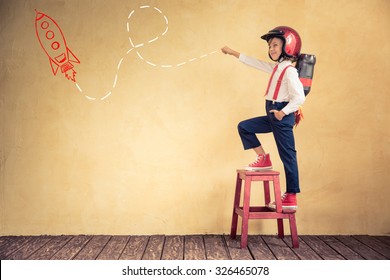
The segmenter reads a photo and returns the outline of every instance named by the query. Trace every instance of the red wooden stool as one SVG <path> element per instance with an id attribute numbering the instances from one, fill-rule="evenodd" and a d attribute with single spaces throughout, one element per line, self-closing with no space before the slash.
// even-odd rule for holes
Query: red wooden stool
<path id="1" fill-rule="evenodd" d="M 271 170 L 253 171 L 241 170 L 237 170 L 237 176 L 231 229 L 231 238 L 236 239 L 237 230 L 238 216 L 242 216 L 241 244 L 241 248 L 245 248 L 247 246 L 248 232 L 248 225 L 249 219 L 277 219 L 278 235 L 279 238 L 284 238 L 283 219 L 289 219 L 290 230 L 293 248 L 298 248 L 299 244 L 297 230 L 295 215 L 295 210 L 282 210 L 281 193 L 279 179 L 279 172 Z M 252 181 L 263 181 L 264 189 L 265 206 L 250 206 L 250 199 L 251 185 Z M 267 207 L 271 201 L 269 183 L 272 180 L 273 185 L 276 208 L 274 209 Z M 241 196 L 241 188 L 243 179 L 245 182 L 244 191 L 243 206 L 240 206 Z"/>

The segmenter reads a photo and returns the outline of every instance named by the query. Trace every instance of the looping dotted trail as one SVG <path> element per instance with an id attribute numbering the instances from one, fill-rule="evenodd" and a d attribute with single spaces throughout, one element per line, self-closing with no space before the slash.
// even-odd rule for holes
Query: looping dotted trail
<path id="1" fill-rule="evenodd" d="M 128 55 L 133 51 L 135 51 L 138 57 L 143 61 L 149 65 L 155 67 L 166 68 L 170 68 L 179 67 L 192 62 L 196 61 L 196 60 L 205 58 L 210 55 L 217 53 L 217 50 L 207 53 L 201 55 L 197 57 L 193 57 L 189 59 L 176 64 L 158 64 L 148 60 L 142 56 L 139 50 L 144 46 L 152 43 L 163 37 L 167 33 L 169 28 L 168 25 L 169 24 L 168 19 L 162 12 L 161 10 L 156 7 L 146 6 L 140 6 L 139 9 L 153 9 L 163 16 L 165 21 L 165 30 L 158 36 L 149 40 L 146 42 L 135 45 L 130 35 L 129 35 L 128 39 L 130 43 L 131 47 L 126 53 L 119 61 L 117 65 L 117 68 L 112 87 L 112 90 L 106 93 L 103 97 L 99 98 L 88 96 L 90 95 L 85 95 L 86 98 L 90 100 L 104 100 L 110 96 L 115 88 L 117 83 L 118 77 L 118 73 L 121 67 L 124 58 Z M 126 24 L 127 32 L 130 33 L 130 23 L 131 19 L 135 12 L 133 9 L 128 15 L 128 19 Z M 76 83 L 76 86 L 79 92 L 84 92 L 83 91 L 79 84 Z"/>

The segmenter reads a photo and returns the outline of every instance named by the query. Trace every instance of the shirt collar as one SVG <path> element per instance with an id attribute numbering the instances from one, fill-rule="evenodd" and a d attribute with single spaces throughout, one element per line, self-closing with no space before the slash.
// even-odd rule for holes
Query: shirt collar
<path id="1" fill-rule="evenodd" d="M 284 60 L 281 62 L 277 64 L 280 65 L 281 68 L 284 68 L 285 66 L 292 65 L 292 62 L 289 60 Z"/>

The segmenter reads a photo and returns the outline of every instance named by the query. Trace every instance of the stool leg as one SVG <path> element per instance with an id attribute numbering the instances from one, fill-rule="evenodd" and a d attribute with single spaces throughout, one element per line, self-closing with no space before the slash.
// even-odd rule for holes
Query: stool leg
<path id="1" fill-rule="evenodd" d="M 279 176 L 277 175 L 275 175 L 274 177 L 273 175 L 274 194 L 275 198 L 276 210 L 277 213 L 281 213 L 282 211 L 281 191 L 280 188 Z M 277 219 L 278 235 L 279 238 L 284 238 L 284 230 L 283 219 Z"/>
<path id="2" fill-rule="evenodd" d="M 244 193 L 243 208 L 242 226 L 241 237 L 241 248 L 243 248 L 247 247 L 248 229 L 249 218 L 250 204 L 250 200 L 251 182 L 251 178 L 252 177 L 248 176 L 245 181 Z"/>
<path id="3" fill-rule="evenodd" d="M 290 229 L 292 242 L 293 248 L 299 248 L 299 243 L 297 229 L 295 216 L 295 212 L 294 214 L 290 214 L 288 215 L 289 217 Z"/>
<path id="4" fill-rule="evenodd" d="M 276 211 L 277 213 L 281 213 L 282 211 L 281 193 L 279 179 L 279 175 L 275 175 L 276 176 L 273 176 L 274 194 L 275 195 Z"/>
<path id="5" fill-rule="evenodd" d="M 278 235 L 279 238 L 283 239 L 284 237 L 284 230 L 283 219 L 277 219 Z"/>
<path id="6" fill-rule="evenodd" d="M 236 212 L 236 208 L 239 207 L 241 192 L 242 180 L 239 173 L 237 173 L 236 185 L 234 201 L 233 206 L 232 222 L 231 227 L 231 233 L 230 235 L 232 239 L 235 239 L 236 238 L 237 228 L 238 219 L 238 215 Z"/>
<path id="7" fill-rule="evenodd" d="M 269 181 L 265 181 L 263 182 L 264 188 L 264 192 L 265 206 L 268 206 L 269 205 L 271 200 L 270 196 Z"/>

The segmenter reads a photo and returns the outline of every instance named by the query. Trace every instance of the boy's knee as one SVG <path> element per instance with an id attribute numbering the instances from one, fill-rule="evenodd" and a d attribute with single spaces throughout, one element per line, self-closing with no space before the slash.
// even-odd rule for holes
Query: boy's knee
<path id="1" fill-rule="evenodd" d="M 238 123 L 237 127 L 238 131 L 241 131 L 239 132 L 244 131 L 245 131 L 244 125 L 244 121 L 242 121 Z"/>

